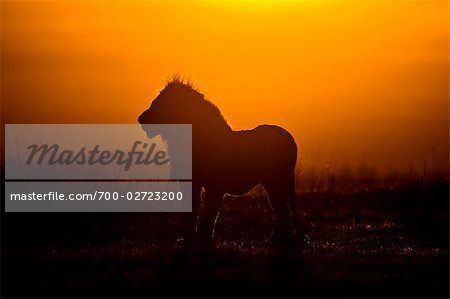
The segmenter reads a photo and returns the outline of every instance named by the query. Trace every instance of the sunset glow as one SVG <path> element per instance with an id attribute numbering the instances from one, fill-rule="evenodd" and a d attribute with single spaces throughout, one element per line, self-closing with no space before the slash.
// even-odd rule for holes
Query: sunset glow
<path id="1" fill-rule="evenodd" d="M 405 172 L 410 161 L 420 164 L 424 160 L 433 161 L 435 169 L 448 170 L 449 22 L 447 1 L 222 1 L 1 1 L 2 65 L 2 110 L 4 123 L 137 123 L 137 118 L 161 89 L 172 74 L 177 73 L 190 80 L 213 102 L 218 106 L 233 129 L 248 129 L 264 123 L 281 125 L 293 133 L 299 146 L 300 160 L 306 165 L 370 165 L 380 171 L 395 169 Z"/>

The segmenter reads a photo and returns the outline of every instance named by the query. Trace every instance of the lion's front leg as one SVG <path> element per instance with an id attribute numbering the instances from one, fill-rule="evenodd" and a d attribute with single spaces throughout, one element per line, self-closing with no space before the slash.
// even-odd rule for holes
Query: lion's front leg
<path id="1" fill-rule="evenodd" d="M 183 232 L 182 241 L 186 246 L 192 243 L 196 240 L 197 226 L 197 222 L 199 213 L 199 209 L 201 200 L 201 184 L 193 184 L 192 189 L 192 213 L 184 213 L 183 219 L 183 228 L 182 226 Z"/>
<path id="2" fill-rule="evenodd" d="M 205 191 L 204 195 L 205 205 L 203 212 L 199 219 L 198 231 L 199 241 L 204 244 L 211 245 L 213 238 L 214 227 L 218 214 L 219 209 L 221 204 L 224 193 L 221 187 L 215 186 L 209 186 L 205 187 Z"/>

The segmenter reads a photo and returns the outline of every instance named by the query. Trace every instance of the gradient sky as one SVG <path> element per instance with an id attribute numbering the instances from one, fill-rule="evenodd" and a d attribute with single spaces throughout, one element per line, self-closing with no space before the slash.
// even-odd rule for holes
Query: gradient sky
<path id="1" fill-rule="evenodd" d="M 190 80 L 212 101 L 216 104 L 234 129 L 252 128 L 263 123 L 278 124 L 292 132 L 300 148 L 300 159 L 307 165 L 368 164 L 383 170 L 395 168 L 401 171 L 412 159 L 420 164 L 424 159 L 430 160 L 435 147 L 435 167 L 448 170 L 449 114 L 449 1 L 175 1 L 1 1 L 2 64 L 1 68 L 2 84 L 1 88 L 3 123 L 134 123 L 172 74 L 177 73 Z"/>

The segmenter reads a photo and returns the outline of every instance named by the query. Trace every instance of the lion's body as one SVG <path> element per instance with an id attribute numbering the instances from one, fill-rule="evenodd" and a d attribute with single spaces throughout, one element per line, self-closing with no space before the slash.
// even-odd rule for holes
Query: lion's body
<path id="1" fill-rule="evenodd" d="M 270 183 L 284 178 L 286 182 L 293 176 L 297 154 L 297 148 L 295 142 L 290 134 L 282 128 L 275 126 L 264 125 L 259 126 L 252 130 L 240 131 L 233 131 L 226 147 L 225 158 L 225 166 L 223 178 L 225 191 L 228 193 L 234 193 L 241 194 L 246 192 L 251 188 L 261 183 L 267 188 Z"/>
<path id="2" fill-rule="evenodd" d="M 203 240 L 211 240 L 213 232 L 214 223 L 224 194 L 243 194 L 259 184 L 263 185 L 267 193 L 275 215 L 275 222 L 273 236 L 275 240 L 286 240 L 291 239 L 294 229 L 298 230 L 296 224 L 294 172 L 297 155 L 297 146 L 290 133 L 278 126 L 264 125 L 245 131 L 233 131 L 228 125 L 217 108 L 190 86 L 178 80 L 168 84 L 152 104 L 139 118 L 140 124 L 157 123 L 192 123 L 193 163 L 193 212 L 191 216 L 190 235 L 195 234 L 195 226 L 200 199 L 200 189 L 205 188 L 205 213 L 200 218 L 198 225 L 198 236 Z M 170 140 L 168 140 L 168 150 L 170 156 Z"/>

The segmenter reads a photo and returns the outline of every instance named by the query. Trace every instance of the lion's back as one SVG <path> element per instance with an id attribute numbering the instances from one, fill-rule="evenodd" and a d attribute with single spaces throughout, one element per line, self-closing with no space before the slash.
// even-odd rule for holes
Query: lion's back
<path id="1" fill-rule="evenodd" d="M 295 168 L 297 153 L 297 146 L 291 134 L 281 127 L 268 125 L 261 125 L 251 130 L 239 131 L 234 131 L 227 146 L 225 161 L 225 174 L 224 178 L 228 185 L 233 186 L 240 186 L 241 182 L 248 184 L 250 180 L 255 181 L 250 183 L 258 184 L 271 177 L 284 177 L 292 173 Z"/>

